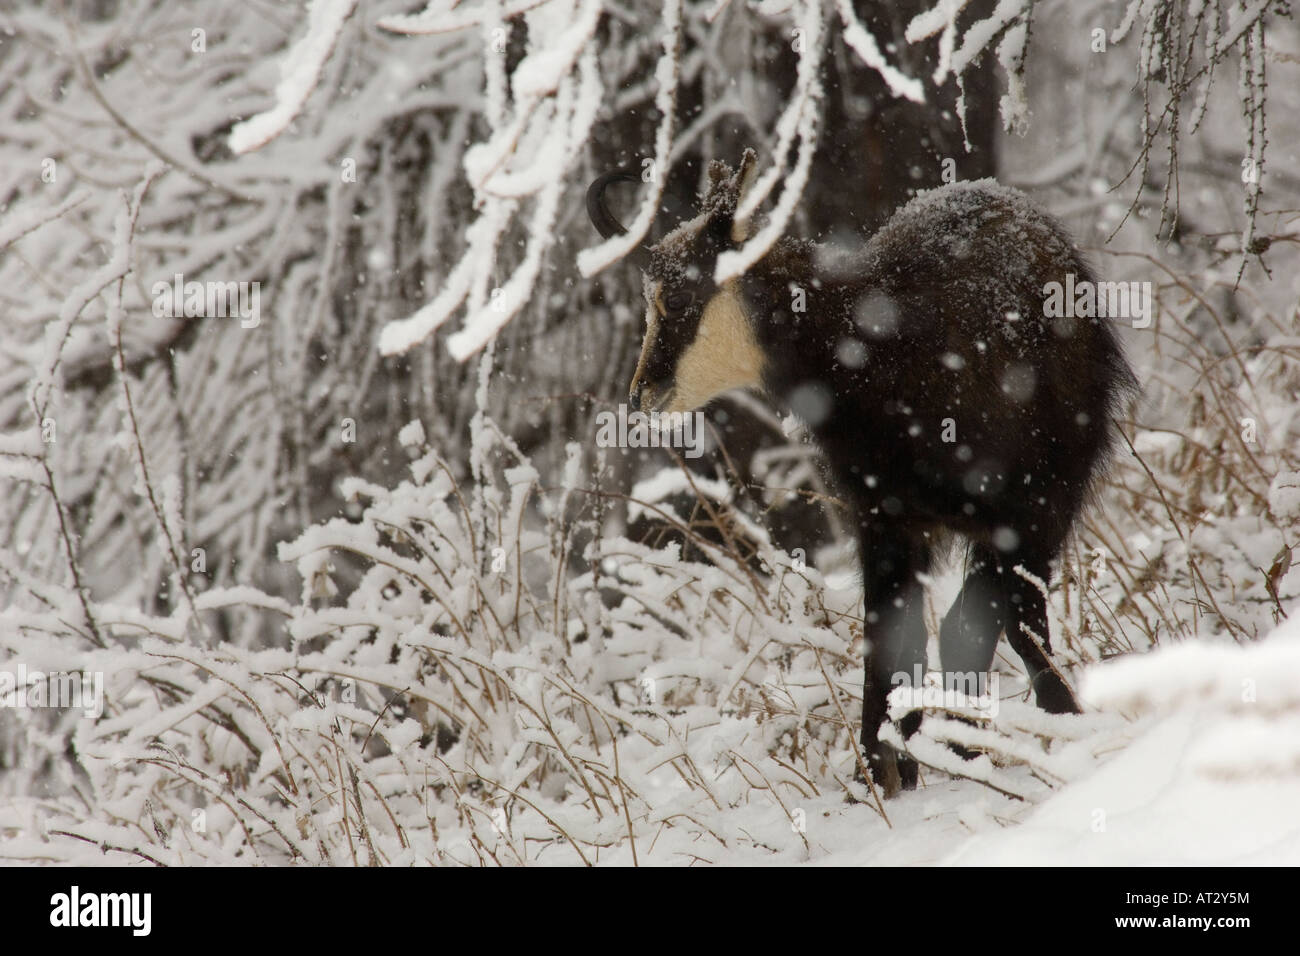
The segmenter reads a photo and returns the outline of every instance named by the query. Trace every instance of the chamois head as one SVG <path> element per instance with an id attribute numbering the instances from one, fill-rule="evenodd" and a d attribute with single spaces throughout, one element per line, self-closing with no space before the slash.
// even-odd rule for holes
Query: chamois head
<path id="1" fill-rule="evenodd" d="M 741 197 L 752 179 L 756 155 L 747 149 L 736 171 L 719 160 L 708 165 L 709 182 L 695 218 L 685 221 L 651 247 L 639 247 L 628 257 L 642 269 L 648 322 L 640 358 L 630 387 L 629 402 L 633 408 L 663 412 L 685 412 L 699 407 L 731 388 L 760 385 L 762 358 L 739 292 L 732 281 L 720 287 L 713 281 L 718 254 L 733 248 L 748 238 L 749 224 L 734 217 Z M 613 182 L 639 178 L 618 170 L 598 178 L 588 191 L 588 211 L 596 227 L 607 238 L 625 231 L 604 205 L 604 189 Z"/>

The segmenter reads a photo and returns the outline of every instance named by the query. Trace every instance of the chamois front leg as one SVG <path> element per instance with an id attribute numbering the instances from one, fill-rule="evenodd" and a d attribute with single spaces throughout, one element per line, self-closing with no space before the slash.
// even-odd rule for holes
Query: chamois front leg
<path id="1" fill-rule="evenodd" d="M 864 529 L 861 544 L 864 597 L 864 632 L 866 651 L 861 741 L 873 779 L 884 789 L 887 798 L 903 788 L 915 788 L 918 770 L 914 761 L 879 739 L 879 728 L 886 717 L 888 694 L 898 684 L 912 684 L 916 676 L 924 673 L 926 657 L 926 634 L 923 615 L 924 590 L 917 576 L 929 569 L 929 549 L 924 543 L 913 540 L 899 528 L 871 526 Z M 920 710 L 908 714 L 900 724 L 906 738 L 920 726 Z"/>

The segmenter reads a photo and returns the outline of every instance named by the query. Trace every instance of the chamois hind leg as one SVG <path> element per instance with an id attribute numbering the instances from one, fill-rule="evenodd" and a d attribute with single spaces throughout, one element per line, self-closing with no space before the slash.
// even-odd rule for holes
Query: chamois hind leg
<path id="1" fill-rule="evenodd" d="M 923 614 L 924 589 L 916 576 L 929 570 L 930 553 L 928 545 L 893 528 L 865 528 L 862 543 L 862 563 L 865 617 L 864 626 L 866 653 L 861 740 L 872 777 L 882 786 L 887 796 L 916 786 L 917 770 L 916 762 L 879 740 L 879 728 L 886 717 L 888 695 L 895 686 L 912 683 L 914 675 L 924 673 L 926 653 L 926 633 Z M 905 738 L 911 736 L 920 725 L 920 710 L 907 714 L 900 723 Z"/>
<path id="2" fill-rule="evenodd" d="M 944 618 L 940 630 L 939 643 L 945 689 L 952 689 L 971 695 L 982 695 L 1005 622 L 1007 601 L 1003 584 L 1000 554 L 986 544 L 972 543 L 967 560 L 967 575 L 960 591 Z M 950 741 L 948 748 L 966 760 L 977 753 Z"/>
<path id="3" fill-rule="evenodd" d="M 945 686 L 949 686 L 950 675 L 963 677 L 987 673 L 995 655 L 997 642 L 1005 624 L 1006 597 L 997 553 L 987 545 L 975 544 L 970 549 L 967 575 L 962 588 L 943 620 L 939 637 L 941 661 L 945 676 Z"/>
<path id="4" fill-rule="evenodd" d="M 1006 618 L 1006 631 L 1009 643 L 1025 664 L 1038 706 L 1050 713 L 1081 713 L 1080 708 L 1071 689 L 1060 672 L 1050 660 L 1050 635 L 1045 596 L 1037 585 L 1018 572 L 1016 568 L 1020 567 L 1045 584 L 1050 576 L 1050 558 L 1021 551 L 1007 556 L 1003 562 L 1003 579 L 1007 603 Z"/>

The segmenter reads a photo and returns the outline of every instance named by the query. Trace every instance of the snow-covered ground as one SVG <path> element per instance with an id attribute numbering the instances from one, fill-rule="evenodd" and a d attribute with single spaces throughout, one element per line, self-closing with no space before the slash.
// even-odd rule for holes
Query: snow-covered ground
<path id="1" fill-rule="evenodd" d="M 1209 646 L 1193 642 L 1095 666 L 1086 674 L 1085 701 L 1108 713 L 1122 713 L 1133 720 L 1111 739 L 1124 748 L 1106 756 L 1091 774 L 1066 786 L 1006 828 L 983 827 L 942 859 L 953 864 L 1140 865 L 1300 865 L 1300 666 L 1300 619 L 1292 618 L 1261 643 L 1236 646 Z"/>
<path id="2" fill-rule="evenodd" d="M 717 863 L 752 864 L 756 862 L 837 866 L 926 865 L 1135 866 L 1300 865 L 1300 650 L 1300 620 L 1293 618 L 1262 642 L 1241 646 L 1189 643 L 1095 666 L 1088 671 L 1084 693 L 1090 713 L 1064 721 L 1080 724 L 1079 739 L 1056 749 L 1058 758 L 1078 760 L 1082 772 L 1050 793 L 1023 768 L 1006 776 L 1034 796 L 1027 802 L 1004 797 L 980 784 L 929 772 L 919 790 L 903 793 L 886 805 L 892 828 L 864 806 L 848 806 L 839 794 L 802 806 L 807 847 L 780 810 L 734 811 L 733 830 L 750 834 L 769 849 L 711 853 L 697 849 L 702 858 Z M 682 862 L 690 848 L 661 846 L 653 862 Z M 605 862 L 628 862 L 626 853 Z"/>
<path id="3" fill-rule="evenodd" d="M 1300 864 L 1300 561 L 1300 399 L 1297 36 L 1273 4 L 1002 0 L 982 22 L 961 2 L 926 3 L 892 42 L 849 0 L 608 2 L 571 0 L 197 4 L 136 0 L 119 4 L 19 5 L 0 16 L 0 671 L 84 672 L 104 681 L 97 707 L 0 709 L 0 860 L 32 863 L 131 864 L 1162 864 Z M 1059 216 L 1108 280 L 1148 283 L 1151 314 L 1120 331 L 1142 389 L 1112 467 L 1048 581 L 1053 648 L 1088 707 L 1081 717 L 1050 717 L 1026 701 L 1018 664 L 1002 645 L 998 713 L 970 725 L 932 712 L 909 745 L 924 764 L 922 786 L 883 803 L 855 780 L 862 680 L 862 606 L 848 533 L 835 549 L 775 537 L 777 506 L 826 491 L 795 433 L 754 453 L 739 501 L 733 474 L 686 474 L 667 458 L 601 446 L 591 414 L 623 397 L 641 333 L 642 291 L 622 256 L 657 229 L 668 176 L 688 153 L 718 159 L 738 136 L 763 158 L 745 209 L 760 228 L 714 277 L 740 269 L 800 222 L 810 195 L 843 189 L 810 173 L 822 144 L 961 76 L 1005 86 L 997 177 Z M 598 167 L 636 157 L 645 177 L 627 235 L 595 243 L 582 198 Z M 197 314 L 158 297 L 184 278 L 214 291 L 255 286 L 265 315 Z M 884 80 L 880 103 L 854 103 L 829 127 L 822 78 L 848 68 Z M 937 571 L 926 619 L 933 634 L 960 575 Z M 780 435 L 780 419 L 753 396 L 725 406 Z M 1186 57 L 1162 40 L 1167 18 L 1183 18 Z M 916 75 L 911 43 L 930 43 L 935 70 Z M 788 60 L 789 95 L 777 95 L 775 52 Z M 953 740 L 985 754 L 967 763 L 952 756 Z M 906 163 L 953 160 L 898 147 Z M 1180 114 L 1176 157 L 1162 138 Z"/>

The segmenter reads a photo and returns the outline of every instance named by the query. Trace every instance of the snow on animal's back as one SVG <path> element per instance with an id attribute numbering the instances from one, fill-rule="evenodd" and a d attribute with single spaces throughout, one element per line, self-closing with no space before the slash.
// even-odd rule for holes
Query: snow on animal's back
<path id="1" fill-rule="evenodd" d="M 1063 226 L 1022 192 L 989 178 L 952 184 L 921 192 L 896 211 L 868 243 L 866 254 L 869 269 L 887 286 L 904 290 L 932 284 L 972 286 L 973 295 L 999 290 L 1041 300 L 1043 284 L 1072 270 L 1081 277 L 1091 273 Z"/>

